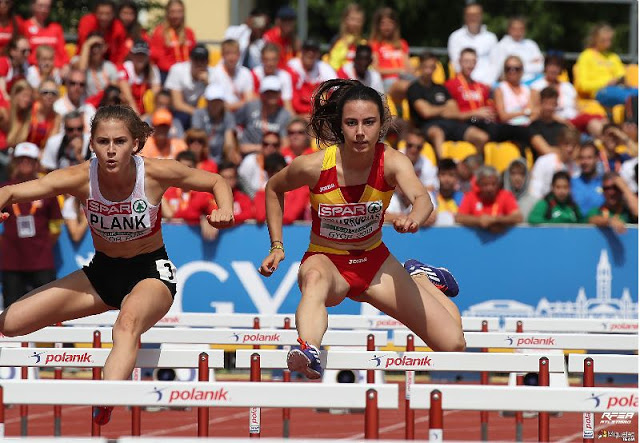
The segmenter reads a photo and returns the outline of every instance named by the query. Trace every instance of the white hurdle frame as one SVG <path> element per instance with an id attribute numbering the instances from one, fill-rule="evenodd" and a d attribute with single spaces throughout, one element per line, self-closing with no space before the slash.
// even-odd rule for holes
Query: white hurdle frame
<path id="1" fill-rule="evenodd" d="M 443 409 L 468 410 L 516 411 L 520 410 L 537 411 L 541 414 L 549 411 L 568 412 L 637 412 L 638 390 L 623 388 L 567 388 L 527 387 L 525 396 L 521 389 L 504 386 L 438 385 L 412 385 L 411 407 L 415 409 L 429 409 L 429 441 L 443 441 Z M 549 442 L 549 429 L 547 421 L 547 426 L 539 425 L 538 441 Z M 481 403 L 481 398 L 490 398 L 491 402 Z"/>
<path id="2" fill-rule="evenodd" d="M 202 328 L 175 328 L 153 327 L 141 335 L 141 343 L 175 343 L 233 345 L 273 345 L 280 346 L 297 344 L 297 331 L 293 330 L 245 329 L 236 329 L 222 328 L 218 329 Z M 99 332 L 103 343 L 112 343 L 112 327 L 59 327 L 51 326 L 23 336 L 9 337 L 4 336 L 0 337 L 0 342 L 41 342 L 91 343 L 94 332 Z M 358 346 L 367 346 L 368 335 L 372 335 L 376 347 L 387 345 L 387 331 L 363 331 L 357 330 L 351 331 L 329 330 L 325 335 L 323 341 L 325 345 Z"/>
<path id="3" fill-rule="evenodd" d="M 469 332 L 464 334 L 468 348 L 507 348 L 516 349 L 520 348 L 531 349 L 580 349 L 601 350 L 632 351 L 638 349 L 638 334 L 598 334 L 544 333 L 516 333 L 494 332 Z M 393 335 L 393 345 L 398 346 L 405 346 L 407 337 L 412 332 L 404 330 L 394 330 Z M 419 338 L 415 336 L 415 346 L 427 347 L 426 343 Z"/>
<path id="4" fill-rule="evenodd" d="M 11 403 L 50 405 L 56 404 L 69 405 L 94 405 L 97 398 L 101 404 L 107 406 L 126 405 L 130 406 L 207 407 L 249 407 L 328 408 L 353 408 L 366 409 L 365 424 L 365 438 L 378 438 L 378 409 L 398 409 L 398 385 L 370 385 L 328 386 L 314 383 L 282 385 L 283 384 L 240 382 L 225 383 L 193 382 L 103 381 L 99 383 L 83 380 L 79 381 L 63 380 L 34 381 L 5 381 L 0 384 L 0 400 L 1 416 L 4 420 L 4 404 Z M 4 427 L 2 422 L 1 433 L 0 438 L 4 437 Z"/>
<path id="5" fill-rule="evenodd" d="M 521 322 L 523 330 L 527 331 L 542 332 L 562 332 L 585 333 L 638 333 L 638 321 L 634 319 L 602 319 L 586 318 L 582 319 L 572 318 L 527 318 L 515 317 L 505 319 L 505 331 L 509 332 L 513 332 L 517 331 L 518 323 Z"/>
<path id="6" fill-rule="evenodd" d="M 256 318 L 261 328 L 282 328 L 285 319 L 289 319 L 291 327 L 295 327 L 295 313 L 267 315 L 263 314 L 245 314 L 239 313 L 229 314 L 207 313 L 173 313 L 167 315 L 157 322 L 156 327 L 178 326 L 187 327 L 214 327 L 237 328 L 253 328 Z M 329 316 L 328 325 L 329 329 L 356 329 L 379 330 L 408 329 L 405 325 L 387 315 L 354 315 L 334 314 Z M 112 325 L 117 317 L 117 312 L 106 312 L 104 313 L 64 322 L 64 326 L 89 326 Z M 464 331 L 480 331 L 482 327 L 482 322 L 487 320 L 490 330 L 499 330 L 499 318 L 462 317 Z"/>

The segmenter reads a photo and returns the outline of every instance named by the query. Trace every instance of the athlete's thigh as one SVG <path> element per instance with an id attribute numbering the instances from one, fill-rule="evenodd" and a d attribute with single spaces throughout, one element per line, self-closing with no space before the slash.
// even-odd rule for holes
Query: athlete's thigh
<path id="1" fill-rule="evenodd" d="M 117 322 L 123 322 L 133 328 L 134 332 L 140 333 L 144 332 L 156 324 L 169 310 L 173 302 L 173 298 L 168 287 L 158 279 L 154 278 L 146 278 L 137 283 L 132 290 L 123 300 Z"/>
<path id="2" fill-rule="evenodd" d="M 322 254 L 314 254 L 306 259 L 299 269 L 298 276 L 299 286 L 302 292 L 302 296 L 309 295 L 324 297 L 326 306 L 334 306 L 342 302 L 346 296 L 349 290 L 349 285 L 339 271 L 335 264 L 326 256 Z"/>
<path id="3" fill-rule="evenodd" d="M 436 298 L 426 290 L 418 286 L 394 256 L 390 255 L 385 261 L 376 275 L 362 298 L 381 311 L 393 317 L 407 326 L 434 349 L 438 349 L 440 343 L 446 342 L 452 332 L 459 329 L 454 319 Z"/>
<path id="4" fill-rule="evenodd" d="M 59 322 L 103 312 L 112 309 L 102 301 L 82 270 L 78 270 L 60 279 L 55 280 L 28 293 L 15 302 L 0 315 L 0 326 L 5 333 L 22 335 Z"/>

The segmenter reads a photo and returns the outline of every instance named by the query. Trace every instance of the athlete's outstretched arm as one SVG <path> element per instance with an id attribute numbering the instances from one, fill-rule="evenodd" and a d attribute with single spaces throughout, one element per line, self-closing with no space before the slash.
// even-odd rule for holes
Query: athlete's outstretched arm
<path id="1" fill-rule="evenodd" d="M 264 276 L 269 276 L 277 269 L 279 262 L 284 259 L 284 251 L 282 229 L 282 225 L 284 209 L 284 193 L 305 186 L 313 186 L 319 178 L 320 169 L 317 165 L 317 155 L 308 155 L 295 158 L 289 165 L 277 173 L 268 180 L 265 190 L 266 217 L 271 243 L 271 249 L 269 254 L 262 264 L 259 270 Z"/>
<path id="2" fill-rule="evenodd" d="M 14 203 L 27 202 L 51 197 L 63 194 L 73 194 L 88 181 L 87 164 L 83 164 L 75 166 L 56 170 L 40 178 L 12 185 L 8 185 L 0 188 L 0 208 L 3 208 Z M 3 212 L 0 216 L 0 222 L 5 221 L 10 215 Z"/>
<path id="3" fill-rule="evenodd" d="M 163 186 L 163 191 L 172 186 L 178 187 L 185 190 L 190 190 L 213 193 L 218 209 L 214 210 L 207 218 L 210 224 L 217 228 L 221 228 L 232 226 L 234 222 L 233 211 L 233 201 L 232 190 L 224 178 L 217 174 L 194 168 L 190 168 L 175 160 L 152 160 L 149 164 L 153 166 L 150 169 Z M 149 162 L 149 159 L 144 160 Z"/>
<path id="4" fill-rule="evenodd" d="M 417 176 L 410 160 L 403 154 L 393 150 L 388 149 L 385 153 L 385 165 L 389 161 L 390 170 L 397 184 L 412 204 L 412 211 L 407 215 L 396 218 L 393 223 L 395 229 L 399 232 L 415 232 L 424 224 L 431 214 L 433 210 L 433 205 L 426 189 Z"/>

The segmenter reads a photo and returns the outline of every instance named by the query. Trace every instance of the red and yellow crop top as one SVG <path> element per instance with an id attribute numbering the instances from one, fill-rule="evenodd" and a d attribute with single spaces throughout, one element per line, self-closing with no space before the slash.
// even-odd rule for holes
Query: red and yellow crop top
<path id="1" fill-rule="evenodd" d="M 338 183 L 336 165 L 336 145 L 326 148 L 320 177 L 316 185 L 311 189 L 310 200 L 312 211 L 312 232 L 322 238 L 342 243 L 359 242 L 370 238 L 380 230 L 384 219 L 384 215 L 394 191 L 384 178 L 384 158 L 385 144 L 377 143 L 375 150 L 374 159 L 368 179 L 365 184 L 348 186 L 340 186 Z"/>

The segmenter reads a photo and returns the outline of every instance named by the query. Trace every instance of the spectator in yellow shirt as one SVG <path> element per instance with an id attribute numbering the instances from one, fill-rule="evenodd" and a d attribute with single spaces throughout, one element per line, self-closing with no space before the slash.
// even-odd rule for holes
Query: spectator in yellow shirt
<path id="1" fill-rule="evenodd" d="M 638 94 L 638 89 L 625 85 L 625 68 L 617 54 L 610 51 L 615 31 L 608 24 L 599 24 L 594 27 L 589 36 L 586 49 L 580 55 L 577 61 L 575 76 L 576 87 L 581 94 L 597 99 L 603 106 L 610 107 L 619 104 L 624 104 L 628 97 Z"/>

